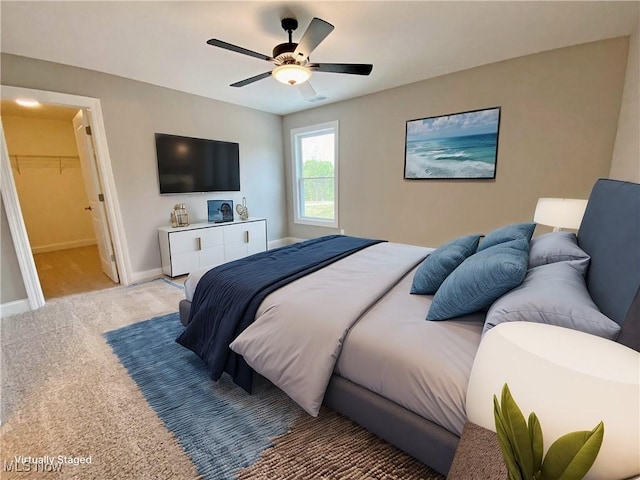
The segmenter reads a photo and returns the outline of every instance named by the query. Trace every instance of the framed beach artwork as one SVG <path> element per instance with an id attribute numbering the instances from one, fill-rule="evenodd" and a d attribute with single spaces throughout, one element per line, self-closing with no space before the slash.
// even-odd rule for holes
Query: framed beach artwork
<path id="1" fill-rule="evenodd" d="M 495 179 L 501 107 L 484 109 L 407 121 L 406 126 L 404 179 Z"/>

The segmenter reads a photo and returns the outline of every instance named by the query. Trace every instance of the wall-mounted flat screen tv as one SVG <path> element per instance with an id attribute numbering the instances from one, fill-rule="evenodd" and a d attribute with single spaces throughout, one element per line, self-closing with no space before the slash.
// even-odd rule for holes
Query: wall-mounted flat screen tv
<path id="1" fill-rule="evenodd" d="M 160 193 L 165 194 L 229 191 L 240 191 L 239 154 L 239 144 L 230 142 L 195 138 L 157 133 L 155 135 Z"/>

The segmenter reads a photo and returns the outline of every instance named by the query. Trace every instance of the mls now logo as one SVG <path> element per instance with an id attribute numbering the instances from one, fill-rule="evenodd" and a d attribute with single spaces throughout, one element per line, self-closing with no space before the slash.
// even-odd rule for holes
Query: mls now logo
<path id="1" fill-rule="evenodd" d="M 51 464 L 47 463 L 43 464 L 42 463 L 18 462 L 14 460 L 8 462 L 4 460 L 4 472 L 40 472 L 47 473 L 62 472 L 62 463 Z"/>

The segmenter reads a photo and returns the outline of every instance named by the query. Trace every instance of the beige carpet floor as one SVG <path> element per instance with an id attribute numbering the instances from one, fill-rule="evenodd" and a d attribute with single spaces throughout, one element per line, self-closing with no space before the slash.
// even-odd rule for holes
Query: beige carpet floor
<path id="1" fill-rule="evenodd" d="M 184 292 L 164 281 L 158 280 L 128 287 L 119 287 L 53 299 L 43 309 L 4 319 L 0 325 L 2 354 L 1 375 L 0 478 L 129 479 L 197 479 L 198 474 L 190 459 L 146 402 L 142 394 L 105 341 L 102 334 L 126 325 L 175 311 Z M 440 480 L 444 478 L 338 414 L 324 410 L 316 420 L 304 415 L 293 425 L 291 431 L 275 439 L 274 447 L 267 449 L 256 463 L 238 474 L 240 479 L 375 479 Z M 91 457 L 91 465 L 64 465 L 60 473 L 7 472 L 5 465 L 19 455 L 35 457 L 51 456 Z"/>
<path id="2" fill-rule="evenodd" d="M 34 254 L 34 260 L 45 299 L 49 300 L 53 298 L 114 287 L 116 285 L 103 273 L 97 244 L 81 247 Z"/>

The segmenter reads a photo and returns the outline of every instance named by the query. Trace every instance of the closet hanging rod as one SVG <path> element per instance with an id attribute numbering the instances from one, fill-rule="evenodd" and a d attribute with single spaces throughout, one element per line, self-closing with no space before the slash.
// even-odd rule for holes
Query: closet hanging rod
<path id="1" fill-rule="evenodd" d="M 18 159 L 18 158 L 22 159 L 31 158 L 44 158 L 55 159 L 57 160 L 62 158 L 63 159 L 79 159 L 79 156 L 53 155 L 16 155 L 14 154 L 9 156 Z"/>
<path id="2" fill-rule="evenodd" d="M 22 174 L 20 166 L 20 160 L 37 159 L 41 159 L 57 161 L 59 168 L 60 174 L 62 174 L 64 169 L 63 166 L 63 160 L 79 160 L 79 156 L 51 155 L 17 155 L 9 155 L 10 157 L 14 157 L 17 171 L 20 176 Z"/>

